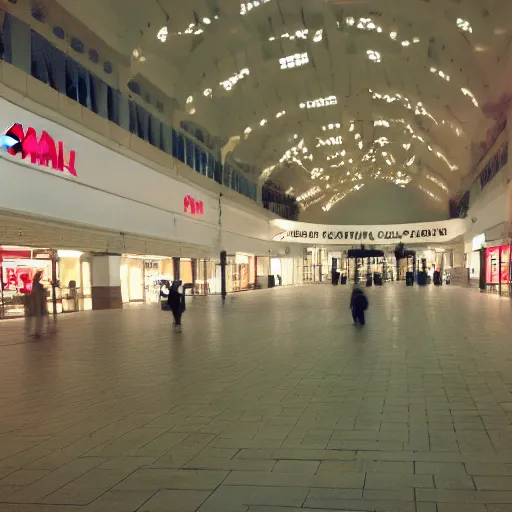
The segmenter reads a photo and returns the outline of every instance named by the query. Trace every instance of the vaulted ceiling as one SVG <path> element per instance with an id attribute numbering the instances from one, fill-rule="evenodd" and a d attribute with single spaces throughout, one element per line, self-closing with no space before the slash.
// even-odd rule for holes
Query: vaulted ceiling
<path id="1" fill-rule="evenodd" d="M 477 148 L 494 122 L 484 116 L 485 106 L 493 103 L 512 35 L 512 2 L 508 0 L 92 0 L 58 0 L 61 5 L 129 60 L 132 75 L 141 74 L 178 102 L 182 112 L 179 117 L 205 127 L 231 149 L 234 159 L 261 169 L 261 180 L 269 177 L 296 193 L 305 209 L 315 203 L 328 211 L 348 194 L 362 188 L 371 180 L 383 180 L 401 187 L 418 187 L 430 201 L 446 203 L 474 162 Z"/>

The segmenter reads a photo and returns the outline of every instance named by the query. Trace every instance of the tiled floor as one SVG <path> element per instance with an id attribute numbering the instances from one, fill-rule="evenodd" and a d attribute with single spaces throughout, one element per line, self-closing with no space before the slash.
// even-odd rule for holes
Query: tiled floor
<path id="1" fill-rule="evenodd" d="M 24 343 L 20 321 L 0 323 L 0 512 L 296 512 L 301 511 L 512 512 L 512 302 L 462 288 L 407 288 L 402 284 L 389 284 L 369 292 L 371 306 L 366 329 L 358 330 L 350 324 L 347 287 L 315 286 L 240 294 L 222 306 L 218 298 L 191 300 L 181 336 L 171 332 L 171 316 L 155 307 L 137 306 L 122 311 L 85 313 L 60 317 L 57 338 Z"/>

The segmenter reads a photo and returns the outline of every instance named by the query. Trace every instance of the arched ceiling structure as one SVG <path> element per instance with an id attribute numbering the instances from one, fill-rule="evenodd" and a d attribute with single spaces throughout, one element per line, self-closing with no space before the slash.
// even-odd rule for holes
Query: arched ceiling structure
<path id="1" fill-rule="evenodd" d="M 493 103 L 493 84 L 499 80 L 512 35 L 512 0 L 108 0 L 58 0 L 61 5 L 130 61 L 132 74 L 141 73 L 180 103 L 184 116 L 219 137 L 223 145 L 230 144 L 234 159 L 261 169 L 260 179 L 272 178 L 296 194 L 305 209 L 318 202 L 326 212 L 348 194 L 363 187 L 370 180 L 383 180 L 401 187 L 419 187 L 432 202 L 444 202 L 457 191 L 462 177 L 470 170 L 476 146 L 483 140 L 491 123 L 483 114 L 485 104 Z"/>

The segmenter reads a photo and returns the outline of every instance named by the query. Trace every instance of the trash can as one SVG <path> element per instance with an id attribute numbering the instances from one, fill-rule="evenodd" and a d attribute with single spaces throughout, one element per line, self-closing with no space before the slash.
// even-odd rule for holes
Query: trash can
<path id="1" fill-rule="evenodd" d="M 375 286 L 382 286 L 383 284 L 382 274 L 375 272 L 373 277 Z"/>
<path id="2" fill-rule="evenodd" d="M 372 287 L 373 285 L 373 278 L 371 274 L 367 276 L 366 281 L 366 287 Z"/>
<path id="3" fill-rule="evenodd" d="M 406 286 L 413 286 L 414 282 L 414 273 L 412 272 L 407 272 L 406 275 Z"/>
<path id="4" fill-rule="evenodd" d="M 341 285 L 346 285 L 347 283 L 347 276 L 345 275 L 341 275 L 340 282 Z"/>
<path id="5" fill-rule="evenodd" d="M 418 275 L 418 285 L 421 286 L 426 286 L 428 281 L 428 274 L 425 272 L 419 272 Z"/>

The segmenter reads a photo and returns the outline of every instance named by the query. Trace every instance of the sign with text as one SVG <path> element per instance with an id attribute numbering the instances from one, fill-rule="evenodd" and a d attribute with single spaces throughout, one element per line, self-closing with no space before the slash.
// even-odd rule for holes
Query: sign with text
<path id="1" fill-rule="evenodd" d="M 15 123 L 10 127 L 0 139 L 0 147 L 13 156 L 20 154 L 22 159 L 30 158 L 30 162 L 33 164 L 51 168 L 57 171 L 63 172 L 67 171 L 72 176 L 77 177 L 77 172 L 75 166 L 76 154 L 73 150 L 67 155 L 62 141 L 56 141 L 44 130 L 39 138 L 35 129 L 30 127 L 25 131 L 23 127 L 20 123 Z"/>
<path id="2" fill-rule="evenodd" d="M 465 224 L 462 219 L 456 219 L 445 221 L 425 223 L 394 225 L 366 226 L 353 226 L 320 225 L 280 220 L 270 221 L 277 228 L 284 230 L 274 237 L 273 241 L 281 241 L 289 243 L 299 243 L 321 245 L 387 245 L 401 243 L 408 244 L 448 242 L 464 234 Z"/>
<path id="3" fill-rule="evenodd" d="M 204 216 L 204 205 L 203 201 L 197 200 L 190 195 L 186 195 L 184 198 L 184 213 L 190 214 L 194 216 Z"/>

